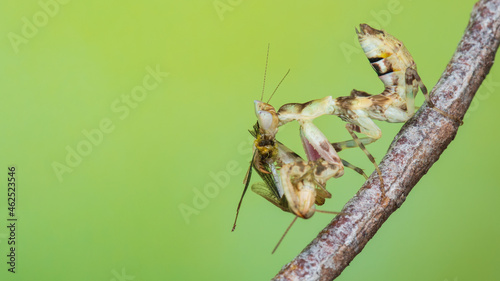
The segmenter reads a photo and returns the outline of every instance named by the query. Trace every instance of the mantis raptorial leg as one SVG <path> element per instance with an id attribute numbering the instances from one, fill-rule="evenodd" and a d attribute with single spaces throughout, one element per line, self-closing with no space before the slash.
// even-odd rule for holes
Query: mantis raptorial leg
<path id="1" fill-rule="evenodd" d="M 323 115 L 335 115 L 340 117 L 343 121 L 348 122 L 347 129 L 354 139 L 341 142 L 332 143 L 333 148 L 338 151 L 353 147 L 361 147 L 375 166 L 382 185 L 383 185 L 380 169 L 368 151 L 363 146 L 377 141 L 382 135 L 381 130 L 372 120 L 378 120 L 393 123 L 400 123 L 405 122 L 414 115 L 415 109 L 414 99 L 420 88 L 430 108 L 461 125 L 461 120 L 448 114 L 442 110 L 435 107 L 431 101 L 426 88 L 418 74 L 416 65 L 411 55 L 401 41 L 382 30 L 375 29 L 365 24 L 360 24 L 360 30 L 356 30 L 360 44 L 373 68 L 385 86 L 384 91 L 377 95 L 371 95 L 363 91 L 353 90 L 350 95 L 336 98 L 329 96 L 304 103 L 291 103 L 283 105 L 277 112 L 280 126 L 294 120 L 301 122 L 314 119 Z M 362 138 L 357 138 L 353 132 L 362 133 L 368 137 Z"/>

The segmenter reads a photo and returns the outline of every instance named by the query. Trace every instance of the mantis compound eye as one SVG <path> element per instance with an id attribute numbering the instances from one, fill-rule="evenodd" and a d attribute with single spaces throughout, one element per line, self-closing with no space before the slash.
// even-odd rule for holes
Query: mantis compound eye
<path id="1" fill-rule="evenodd" d="M 271 129 L 273 121 L 272 114 L 268 112 L 264 111 L 259 111 L 256 113 L 258 120 L 259 124 L 262 129 L 266 131 L 268 131 Z"/>
<path id="2" fill-rule="evenodd" d="M 255 101 L 255 112 L 261 129 L 265 131 L 266 133 L 274 135 L 277 132 L 279 120 L 275 110 L 271 105 L 259 101 Z"/>

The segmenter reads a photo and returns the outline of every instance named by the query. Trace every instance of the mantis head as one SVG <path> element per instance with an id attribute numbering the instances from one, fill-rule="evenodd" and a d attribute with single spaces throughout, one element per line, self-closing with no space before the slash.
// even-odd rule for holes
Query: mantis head
<path id="1" fill-rule="evenodd" d="M 255 107 L 255 113 L 258 120 L 259 125 L 262 135 L 268 136 L 270 138 L 274 139 L 275 136 L 278 130 L 279 120 L 278 116 L 274 107 L 269 104 L 256 100 L 254 101 Z"/>

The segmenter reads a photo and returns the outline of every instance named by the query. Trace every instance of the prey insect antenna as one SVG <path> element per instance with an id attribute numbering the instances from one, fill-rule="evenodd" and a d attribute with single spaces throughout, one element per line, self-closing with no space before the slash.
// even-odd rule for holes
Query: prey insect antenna
<path id="1" fill-rule="evenodd" d="M 231 231 L 233 232 L 235 230 L 236 226 L 237 219 L 239 214 L 240 206 L 241 208 L 242 201 L 247 190 L 250 182 L 251 176 L 252 171 L 253 161 L 256 155 L 256 151 L 255 151 L 252 157 L 249 168 L 244 179 L 244 182 L 245 186 L 242 195 L 238 204 L 235 219 L 232 230 Z"/>
<path id="2" fill-rule="evenodd" d="M 268 43 L 268 47 L 267 51 L 266 60 L 264 76 L 263 81 L 263 87 L 261 95 L 261 99 L 260 99 L 262 102 L 264 93 L 265 87 L 265 83 L 267 71 L 268 61 L 269 51 L 270 47 L 270 43 Z"/>
<path id="3" fill-rule="evenodd" d="M 268 100 L 267 103 L 269 103 L 271 99 L 281 84 L 285 78 L 286 78 L 290 71 L 290 68 L 278 84 Z"/>
<path id="4" fill-rule="evenodd" d="M 275 254 L 274 253 L 277 249 L 290 229 L 292 226 L 296 221 L 298 217 L 299 216 L 295 216 L 295 217 L 282 236 L 273 250 L 271 254 Z"/>

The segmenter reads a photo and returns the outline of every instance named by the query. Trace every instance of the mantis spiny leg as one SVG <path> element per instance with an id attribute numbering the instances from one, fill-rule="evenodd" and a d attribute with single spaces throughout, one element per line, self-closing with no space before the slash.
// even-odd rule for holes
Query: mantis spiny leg
<path id="1" fill-rule="evenodd" d="M 432 101 L 431 102 L 430 96 L 426 87 L 423 83 L 417 71 L 413 68 L 409 68 L 406 70 L 405 77 L 407 87 L 412 84 L 414 80 L 420 88 L 423 94 L 428 105 L 431 109 L 452 120 L 456 122 L 460 125 L 463 125 L 463 121 L 460 118 L 452 116 L 451 115 L 436 107 Z"/>
<path id="2" fill-rule="evenodd" d="M 360 131 L 358 126 L 348 123 L 347 125 L 346 123 L 346 128 L 353 138 L 353 139 L 357 144 L 360 148 L 367 156 L 374 165 L 377 172 L 379 176 L 380 183 L 380 187 L 382 194 L 383 197 L 385 197 L 385 190 L 384 183 L 381 172 L 374 158 L 371 154 L 366 148 L 363 143 L 360 142 L 357 136 L 354 132 L 354 130 L 358 131 L 359 132 Z"/>

